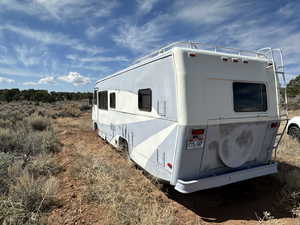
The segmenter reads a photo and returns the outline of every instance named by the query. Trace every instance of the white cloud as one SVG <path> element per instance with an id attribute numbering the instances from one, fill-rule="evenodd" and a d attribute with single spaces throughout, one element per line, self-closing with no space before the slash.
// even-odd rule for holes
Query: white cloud
<path id="1" fill-rule="evenodd" d="M 42 78 L 37 82 L 40 84 L 54 84 L 55 82 L 54 77 L 52 76 L 47 76 L 43 78 Z"/>
<path id="2" fill-rule="evenodd" d="M 122 56 L 118 56 L 112 57 L 108 56 L 104 56 L 86 57 L 80 57 L 76 55 L 67 55 L 66 58 L 74 61 L 87 62 L 113 62 L 128 61 L 128 59 L 126 57 Z"/>
<path id="3" fill-rule="evenodd" d="M 204 0 L 200 3 L 196 0 L 192 0 L 188 1 L 176 0 L 174 12 L 177 14 L 173 15 L 178 19 L 183 20 L 181 21 L 199 25 L 202 24 L 212 24 L 222 22 L 227 19 L 235 13 L 239 11 L 236 6 L 240 6 L 242 5 L 241 1 L 231 0 L 213 0 L 215 1 L 208 0 Z M 233 4 L 237 2 L 239 4 Z"/>
<path id="4" fill-rule="evenodd" d="M 140 26 L 126 22 L 120 26 L 118 34 L 113 36 L 113 40 L 118 44 L 126 48 L 128 48 L 136 52 L 143 53 L 148 52 L 154 48 L 156 48 L 161 45 L 162 40 L 162 36 L 167 33 L 166 27 L 168 24 L 167 19 L 167 15 L 157 17 L 145 24 Z"/>
<path id="5" fill-rule="evenodd" d="M 16 55 L 18 59 L 23 65 L 28 66 L 40 64 L 43 60 L 43 56 L 47 53 L 47 49 L 45 47 L 39 46 L 30 47 L 25 45 L 21 45 L 23 46 L 15 46 L 14 49 L 16 51 Z"/>
<path id="6" fill-rule="evenodd" d="M 36 82 L 23 82 L 23 85 L 30 86 L 34 86 L 39 84 Z"/>
<path id="7" fill-rule="evenodd" d="M 147 14 L 148 13 L 152 10 L 154 6 L 159 0 L 137 0 L 138 8 L 139 12 L 143 14 Z"/>
<path id="8" fill-rule="evenodd" d="M 27 82 L 22 83 L 27 86 L 33 86 L 41 84 L 55 84 L 55 78 L 52 76 L 47 76 L 42 78 L 36 82 L 33 81 Z"/>
<path id="9" fill-rule="evenodd" d="M 87 70 L 100 72 L 105 73 L 107 73 L 112 70 L 108 67 L 99 65 L 91 64 L 87 65 L 83 63 L 78 63 L 80 64 L 76 64 L 69 66 L 72 68 L 86 69 Z"/>
<path id="10" fill-rule="evenodd" d="M 50 32 L 33 30 L 29 28 L 22 27 L 18 27 L 13 25 L 5 24 L 7 25 L 0 25 L 0 30 L 7 30 L 15 33 L 20 34 L 25 37 L 35 40 L 48 45 L 54 44 L 57 45 L 67 46 L 74 49 L 81 51 L 83 51 L 94 54 L 104 51 L 101 48 L 97 47 L 89 46 L 77 39 L 71 38 L 61 33 Z"/>
<path id="11" fill-rule="evenodd" d="M 91 39 L 95 38 L 96 36 L 104 30 L 104 26 L 94 27 L 96 26 L 90 26 L 86 29 L 85 33 L 88 38 Z"/>
<path id="12" fill-rule="evenodd" d="M 11 65 L 15 65 L 17 63 L 16 60 L 11 57 L 7 56 L 9 57 L 0 56 L 0 64 Z"/>
<path id="13" fill-rule="evenodd" d="M 19 76 L 40 76 L 40 74 L 36 72 L 25 70 L 13 68 L 8 68 L 0 67 L 0 74 L 10 75 Z"/>
<path id="14" fill-rule="evenodd" d="M 290 2 L 286 4 L 278 10 L 279 15 L 287 17 L 290 17 L 296 15 L 299 11 L 300 6 L 299 2 L 295 1 L 291 2 Z"/>
<path id="15" fill-rule="evenodd" d="M 91 82 L 90 79 L 90 78 L 80 75 L 78 72 L 69 72 L 69 74 L 64 76 L 58 77 L 58 79 L 72 84 L 75 86 L 85 85 Z"/>
<path id="16" fill-rule="evenodd" d="M 20 12 L 25 13 L 29 15 L 36 16 L 42 19 L 46 20 L 50 20 L 54 19 L 58 20 L 75 19 L 81 19 L 89 17 L 100 17 L 109 16 L 114 8 L 119 7 L 119 2 L 116 0 L 100 0 L 102 1 L 94 0 L 87 1 L 85 0 L 28 0 L 24 1 L 12 0 L 1 0 L 0 5 L 0 10 L 11 10 Z"/>
<path id="17" fill-rule="evenodd" d="M 0 77 L 0 83 L 14 83 L 15 81 L 16 80 L 8 79 L 9 78 Z"/>

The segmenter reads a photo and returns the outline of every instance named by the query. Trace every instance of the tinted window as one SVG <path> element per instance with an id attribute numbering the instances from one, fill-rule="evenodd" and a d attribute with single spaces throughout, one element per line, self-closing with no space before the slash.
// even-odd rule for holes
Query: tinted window
<path id="1" fill-rule="evenodd" d="M 102 109 L 107 110 L 108 108 L 108 95 L 107 91 L 100 91 L 102 92 L 98 92 L 99 105 L 99 109 Z"/>
<path id="2" fill-rule="evenodd" d="M 264 84 L 254 83 L 234 82 L 233 85 L 234 107 L 234 111 L 237 112 L 260 112 L 267 111 L 267 100 L 266 87 Z"/>
<path id="3" fill-rule="evenodd" d="M 116 106 L 116 94 L 114 93 L 110 93 L 110 108 L 115 108 Z"/>
<path id="4" fill-rule="evenodd" d="M 97 92 L 95 89 L 93 96 L 93 104 L 96 105 L 97 105 Z"/>
<path id="5" fill-rule="evenodd" d="M 139 110 L 144 111 L 146 111 L 151 112 L 152 104 L 152 93 L 151 89 L 140 89 L 138 92 L 138 106 Z"/>

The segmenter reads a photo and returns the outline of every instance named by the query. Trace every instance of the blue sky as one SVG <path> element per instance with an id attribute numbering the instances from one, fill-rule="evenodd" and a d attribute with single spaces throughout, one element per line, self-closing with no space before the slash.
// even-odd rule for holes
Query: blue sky
<path id="1" fill-rule="evenodd" d="M 0 88 L 15 88 L 26 89 L 30 88 L 60 91 L 91 91 L 96 80 L 126 67 L 136 58 L 173 41 L 186 40 L 196 40 L 207 44 L 254 50 L 264 47 L 283 47 L 289 80 L 300 73 L 300 1 L 266 0 L 185 0 L 55 0 L 0 0 Z"/>

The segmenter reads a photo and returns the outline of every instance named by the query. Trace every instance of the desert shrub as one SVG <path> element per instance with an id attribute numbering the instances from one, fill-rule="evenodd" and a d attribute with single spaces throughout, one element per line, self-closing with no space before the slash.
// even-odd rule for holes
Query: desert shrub
<path id="1" fill-rule="evenodd" d="M 68 104 L 63 107 L 62 112 L 61 110 L 58 114 L 59 117 L 79 117 L 80 115 L 80 111 L 78 107 L 74 104 Z"/>
<path id="2" fill-rule="evenodd" d="M 12 127 L 12 122 L 9 120 L 0 119 L 0 128 L 8 128 Z"/>
<path id="3" fill-rule="evenodd" d="M 81 104 L 79 108 L 81 112 L 82 111 L 87 111 L 91 109 L 91 106 L 88 104 Z"/>
<path id="4" fill-rule="evenodd" d="M 9 181 L 8 170 L 9 166 L 13 163 L 14 159 L 12 155 L 6 153 L 0 152 L 0 195 L 1 193 L 5 193 L 8 191 Z"/>
<path id="5" fill-rule="evenodd" d="M 58 183 L 55 177 L 34 179 L 29 173 L 23 173 L 23 175 L 17 178 L 15 184 L 11 185 L 8 196 L 4 196 L 0 197 L 0 224 L 25 225 L 23 224 L 32 225 L 36 225 L 40 224 L 39 221 L 41 212 L 46 212 L 50 209 L 57 206 L 58 202 L 55 196 L 57 192 L 58 188 Z"/>
<path id="6" fill-rule="evenodd" d="M 33 130 L 40 131 L 46 130 L 50 125 L 50 123 L 49 119 L 45 118 L 46 117 L 36 116 L 32 116 L 28 118 L 28 122 Z"/>
<path id="7" fill-rule="evenodd" d="M 58 182 L 56 178 L 52 177 L 48 178 L 42 177 L 38 178 L 34 178 L 31 174 L 25 171 L 21 176 L 17 178 L 15 184 L 12 184 L 9 189 L 9 196 L 13 202 L 20 202 L 24 207 L 27 211 L 34 212 L 42 211 L 43 212 L 48 210 L 56 204 L 56 200 L 55 196 L 58 190 Z"/>
<path id="8" fill-rule="evenodd" d="M 18 148 L 19 150 L 20 144 L 19 146 L 18 138 L 14 132 L 11 129 L 7 128 L 0 128 L 0 152 L 13 152 L 17 151 Z"/>
<path id="9" fill-rule="evenodd" d="M 87 182 L 86 190 L 85 190 L 83 198 L 86 202 L 100 204 L 108 208 L 107 217 L 110 224 L 137 224 L 141 225 L 156 224 L 174 224 L 174 209 L 161 199 L 153 198 L 152 193 L 153 189 L 149 180 L 143 181 L 136 185 L 135 175 L 129 172 L 130 166 L 126 168 L 119 166 L 106 164 L 106 162 L 90 158 L 85 156 L 79 159 L 86 162 L 88 161 L 91 163 L 82 163 L 78 170 L 80 178 Z M 139 170 L 134 172 L 139 173 Z"/>
<path id="10" fill-rule="evenodd" d="M 43 153 L 55 153 L 59 151 L 60 149 L 60 144 L 57 138 L 52 130 L 46 130 L 48 131 L 37 132 L 39 133 L 31 132 L 24 137 L 23 147 L 23 151 L 24 153 L 32 155 L 32 156 L 37 155 Z"/>
<path id="11" fill-rule="evenodd" d="M 52 157 L 48 155 L 44 154 L 43 154 L 41 155 L 40 155 L 33 160 L 29 162 L 26 168 L 29 172 L 29 173 L 33 175 L 33 177 L 55 175 L 62 171 L 62 167 L 57 164 L 56 160 Z"/>
<path id="12" fill-rule="evenodd" d="M 1 198 L 0 196 L 0 224 L 7 225 L 5 224 L 14 225 L 36 225 L 38 224 L 33 215 L 27 212 L 23 205 L 19 202 L 14 202 L 11 200 L 3 197 Z"/>

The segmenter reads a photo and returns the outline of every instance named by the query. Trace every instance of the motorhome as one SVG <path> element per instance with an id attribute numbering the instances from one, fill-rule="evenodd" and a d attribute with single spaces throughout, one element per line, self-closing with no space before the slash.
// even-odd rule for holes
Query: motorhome
<path id="1" fill-rule="evenodd" d="M 208 47 L 196 42 L 177 42 L 162 48 L 138 60 L 134 64 L 123 70 L 97 81 L 95 86 L 92 115 L 93 127 L 97 132 L 99 136 L 115 147 L 121 149 L 127 153 L 129 158 L 142 168 L 155 177 L 174 186 L 177 191 L 187 193 L 220 186 L 244 180 L 277 172 L 277 165 L 274 159 L 278 145 L 284 132 L 278 132 L 281 121 L 286 121 L 287 111 L 281 108 L 286 105 L 286 97 L 280 97 L 284 90 L 281 80 L 285 80 L 282 53 L 280 49 L 265 48 L 254 52 L 221 47 Z"/>

